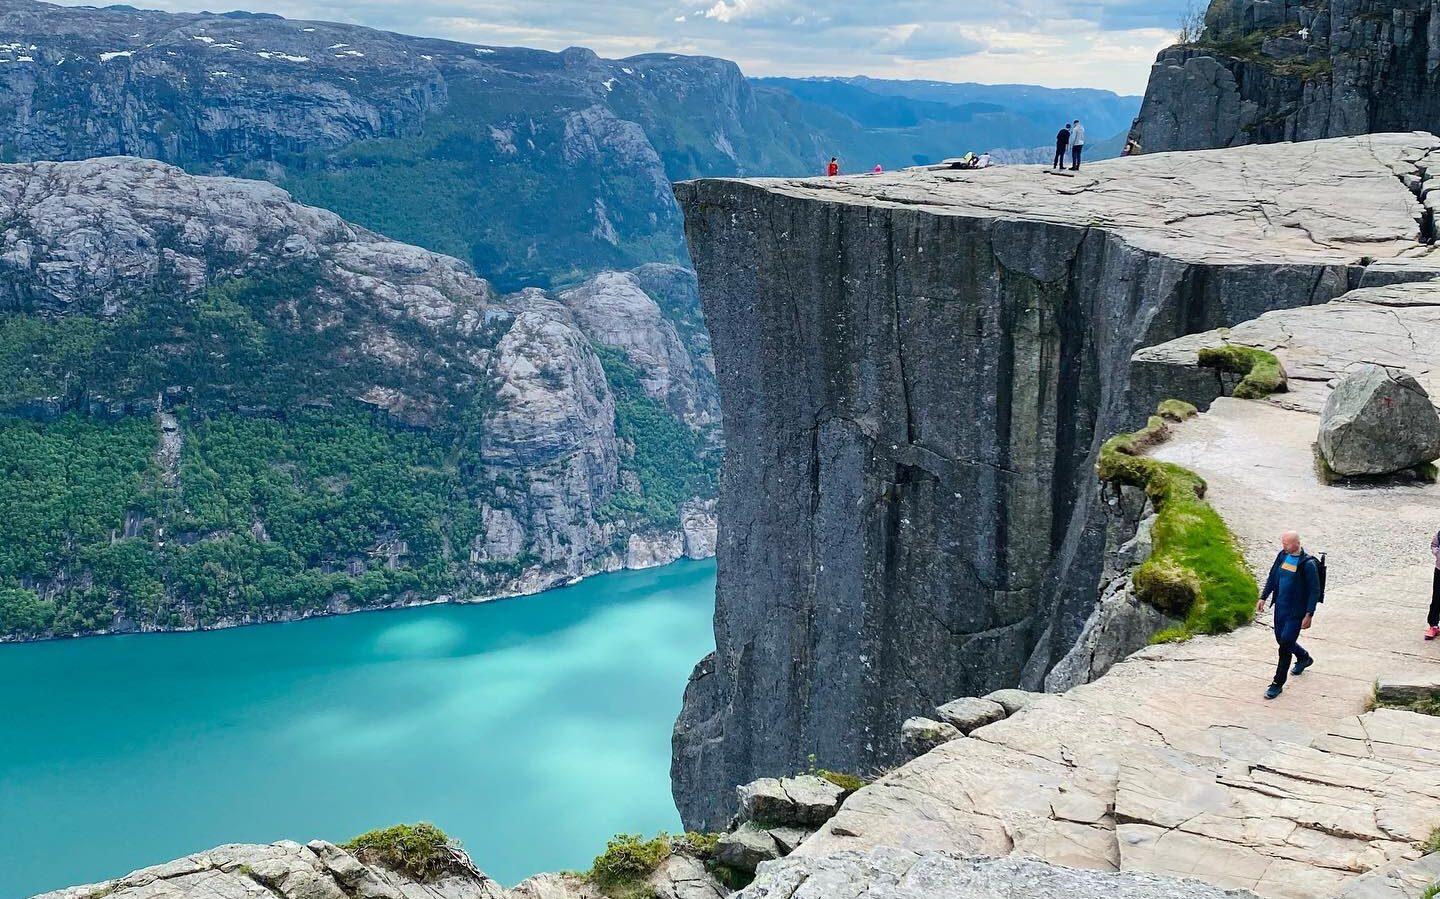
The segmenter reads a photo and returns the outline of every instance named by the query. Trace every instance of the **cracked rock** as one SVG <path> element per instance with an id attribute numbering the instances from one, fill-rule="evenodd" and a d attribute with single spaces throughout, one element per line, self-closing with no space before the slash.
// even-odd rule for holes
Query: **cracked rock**
<path id="1" fill-rule="evenodd" d="M 1172 899 L 1254 899 L 1249 892 L 1226 890 L 1192 881 L 1132 872 L 1119 873 L 1066 868 L 1031 859 L 958 858 L 941 852 L 918 853 L 881 847 L 868 853 L 849 851 L 813 858 L 792 857 L 766 865 L 754 883 L 737 895 L 741 899 Z"/>

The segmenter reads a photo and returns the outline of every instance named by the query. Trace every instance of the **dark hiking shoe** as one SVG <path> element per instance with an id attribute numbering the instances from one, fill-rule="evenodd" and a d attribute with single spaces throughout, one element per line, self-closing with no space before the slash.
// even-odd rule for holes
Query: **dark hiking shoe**
<path id="1" fill-rule="evenodd" d="M 1291 671 L 1292 676 L 1298 676 L 1304 673 L 1306 669 L 1313 665 L 1315 660 L 1312 657 L 1305 659 L 1296 661 Z"/>
<path id="2" fill-rule="evenodd" d="M 1283 691 L 1283 686 L 1273 683 L 1265 691 L 1264 697 L 1268 700 L 1272 700 L 1280 696 Z"/>

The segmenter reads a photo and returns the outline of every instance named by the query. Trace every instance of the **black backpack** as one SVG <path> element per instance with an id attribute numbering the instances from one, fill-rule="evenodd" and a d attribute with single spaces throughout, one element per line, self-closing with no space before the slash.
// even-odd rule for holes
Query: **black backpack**
<path id="1" fill-rule="evenodd" d="M 1318 598 L 1317 602 L 1323 603 L 1325 598 L 1327 575 L 1327 570 L 1326 553 L 1322 553 L 1312 556 L 1302 551 L 1302 571 L 1304 566 L 1304 562 L 1307 558 L 1313 560 L 1316 564 L 1316 568 L 1318 576 Z"/>

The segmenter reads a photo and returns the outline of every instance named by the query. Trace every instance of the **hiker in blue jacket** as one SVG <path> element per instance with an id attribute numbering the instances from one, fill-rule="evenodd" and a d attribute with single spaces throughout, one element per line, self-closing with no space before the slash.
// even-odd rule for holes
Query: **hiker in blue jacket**
<path id="1" fill-rule="evenodd" d="M 1288 674 L 1300 675 L 1315 662 L 1313 657 L 1297 643 L 1301 630 L 1310 628 L 1320 597 L 1320 574 L 1315 558 L 1305 553 L 1297 532 L 1287 531 L 1282 536 L 1282 547 L 1273 564 L 1257 605 L 1257 614 L 1263 612 L 1268 598 L 1274 595 L 1274 632 L 1279 651 L 1278 662 L 1273 681 L 1264 694 L 1266 699 L 1274 699 L 1282 693 Z M 1290 667 L 1293 657 L 1294 667 Z"/>

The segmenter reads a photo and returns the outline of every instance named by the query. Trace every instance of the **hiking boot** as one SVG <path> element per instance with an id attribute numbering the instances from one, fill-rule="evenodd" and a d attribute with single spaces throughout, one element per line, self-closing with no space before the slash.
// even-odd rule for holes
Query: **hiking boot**
<path id="1" fill-rule="evenodd" d="M 1278 697 L 1283 691 L 1283 686 L 1273 683 L 1265 691 L 1264 697 L 1268 700 L 1272 700 Z"/>
<path id="2" fill-rule="evenodd" d="M 1298 676 L 1304 673 L 1304 671 L 1314 664 L 1313 656 L 1301 660 L 1297 660 L 1292 668 L 1291 672 L 1292 676 Z"/>
<path id="3" fill-rule="evenodd" d="M 1424 636 L 1424 639 L 1428 641 L 1436 639 L 1436 637 L 1440 637 L 1440 627 L 1431 626 L 1426 629 Z"/>

